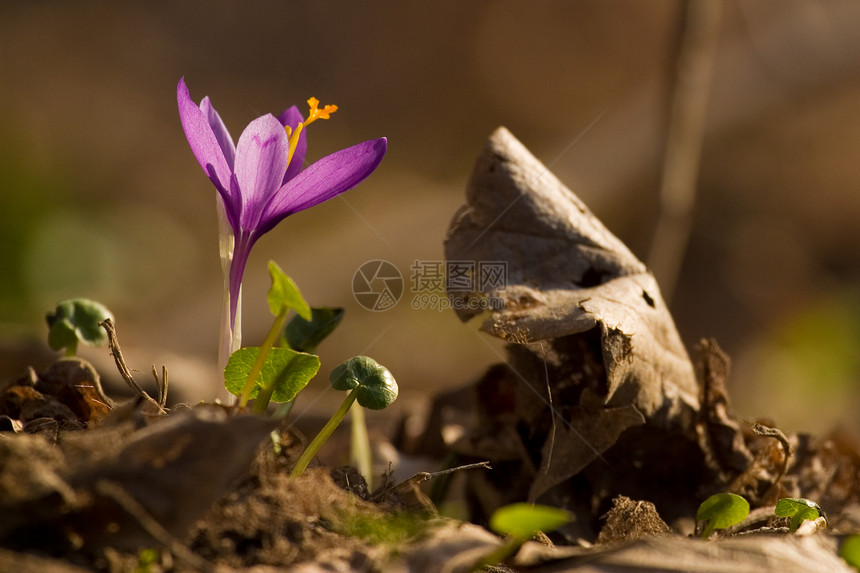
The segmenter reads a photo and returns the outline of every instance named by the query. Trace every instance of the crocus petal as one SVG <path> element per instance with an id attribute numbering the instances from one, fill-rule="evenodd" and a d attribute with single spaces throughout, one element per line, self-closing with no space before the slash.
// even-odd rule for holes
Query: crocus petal
<path id="1" fill-rule="evenodd" d="M 231 136 L 220 116 L 212 105 L 208 95 L 201 102 L 200 109 L 204 112 L 228 164 L 232 170 L 235 157 L 235 146 Z"/>
<path id="2" fill-rule="evenodd" d="M 257 229 L 259 234 L 265 233 L 287 216 L 319 204 L 356 186 L 373 172 L 383 158 L 387 148 L 387 138 L 373 139 L 336 152 L 315 162 L 285 184 L 271 199 L 265 209 Z"/>
<path id="3" fill-rule="evenodd" d="M 237 145 L 234 171 L 238 187 L 241 192 L 242 210 L 240 218 L 240 228 L 249 231 L 256 230 L 262 213 L 266 205 L 282 184 L 286 168 L 289 144 L 285 130 L 279 121 L 270 113 L 252 121 L 246 128 L 240 137 Z"/>
<path id="4" fill-rule="evenodd" d="M 224 199 L 229 217 L 235 203 L 230 194 L 229 187 L 230 177 L 232 172 L 231 165 L 228 161 L 205 112 L 192 101 L 183 78 L 179 83 L 177 89 L 177 100 L 181 123 L 192 151 L 204 171 Z"/>
<path id="5" fill-rule="evenodd" d="M 283 182 L 284 183 L 296 176 L 304 167 L 304 161 L 307 149 L 306 130 L 303 129 L 299 136 L 298 143 L 292 159 L 285 174 Z M 292 106 L 283 112 L 278 119 L 283 126 L 288 126 L 294 130 L 300 122 L 304 121 L 303 117 L 296 106 Z"/>

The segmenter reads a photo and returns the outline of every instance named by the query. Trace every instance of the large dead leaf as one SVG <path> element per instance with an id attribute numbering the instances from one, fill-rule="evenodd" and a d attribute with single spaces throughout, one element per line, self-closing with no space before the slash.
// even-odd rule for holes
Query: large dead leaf
<path id="1" fill-rule="evenodd" d="M 763 573 L 850 573 L 855 570 L 836 555 L 836 543 L 834 539 L 823 535 L 793 536 L 784 537 L 759 535 L 752 535 L 715 542 L 703 542 L 697 539 L 667 536 L 647 537 L 629 543 L 602 545 L 591 548 L 560 548 L 554 552 L 576 555 L 552 562 L 551 552 L 533 542 L 525 546 L 515 560 L 515 566 L 537 573 L 558 573 L 574 571 L 582 573 L 679 573 L 693 571 L 704 573 L 732 573 L 740 571 L 753 571 Z"/>
<path id="2" fill-rule="evenodd" d="M 199 408 L 174 414 L 151 425 L 128 434 L 126 425 L 64 435 L 60 449 L 47 446 L 39 436 L 20 435 L 0 440 L 0 515 L 0 545 L 17 548 L 40 547 L 43 551 L 60 553 L 82 543 L 88 550 L 105 545 L 133 549 L 165 543 L 165 539 L 182 534 L 239 478 L 246 474 L 259 445 L 278 424 L 269 420 L 253 416 L 228 416 L 224 411 L 213 408 Z"/>
<path id="3" fill-rule="evenodd" d="M 616 407 L 632 404 L 650 420 L 666 423 L 683 413 L 698 410 L 696 375 L 652 274 L 588 209 L 575 194 L 566 187 L 503 126 L 493 133 L 479 158 L 467 189 L 467 204 L 456 213 L 445 244 L 447 261 L 483 262 L 504 261 L 507 265 L 507 284 L 483 289 L 478 276 L 472 291 L 448 291 L 462 321 L 477 315 L 478 300 L 488 300 L 502 303 L 483 324 L 482 329 L 504 339 L 522 342 L 555 339 L 599 328 L 606 371 L 606 405 Z"/>
<path id="4" fill-rule="evenodd" d="M 479 158 L 467 188 L 467 200 L 454 217 L 445 243 L 449 296 L 461 320 L 466 321 L 485 311 L 481 329 L 508 341 L 508 373 L 503 380 L 483 380 L 477 387 L 509 388 L 515 407 L 513 412 L 495 412 L 495 399 L 480 398 L 481 424 L 454 446 L 463 455 L 500 460 L 520 459 L 522 465 L 510 482 L 529 485 L 500 491 L 495 502 L 483 503 L 480 511 L 491 512 L 495 506 L 521 498 L 566 504 L 573 498 L 558 489 L 572 477 L 583 475 L 596 497 L 590 508 L 608 502 L 614 492 L 638 487 L 631 471 L 629 480 L 619 467 L 646 467 L 666 491 L 654 493 L 654 499 L 678 496 L 672 478 L 685 466 L 693 474 L 700 463 L 695 430 L 699 401 L 695 371 L 652 274 L 590 211 L 583 203 L 503 127 L 493 132 Z M 498 450 L 485 445 L 506 435 L 503 456 L 491 455 Z M 506 265 L 505 280 L 484 271 Z M 582 519 L 574 535 L 588 535 L 587 519 Z M 689 479 L 676 475 L 691 498 Z M 673 464 L 662 463 L 667 451 L 673 452 Z M 485 492 L 489 489 L 478 483 L 474 489 Z"/>

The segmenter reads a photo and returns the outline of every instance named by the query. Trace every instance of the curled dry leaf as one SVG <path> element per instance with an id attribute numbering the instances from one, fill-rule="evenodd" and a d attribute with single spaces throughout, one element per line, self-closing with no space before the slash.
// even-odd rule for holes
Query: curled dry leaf
<path id="1" fill-rule="evenodd" d="M 634 405 L 648 418 L 666 422 L 686 411 L 698 410 L 696 375 L 654 278 L 642 262 L 590 212 L 577 196 L 565 186 L 503 126 L 493 133 L 479 158 L 467 190 L 467 202 L 454 217 L 444 248 L 448 261 L 506 261 L 508 278 L 504 286 L 472 291 L 448 291 L 460 318 L 465 321 L 478 314 L 469 300 L 479 296 L 503 302 L 503 307 L 483 322 L 482 329 L 509 341 L 524 338 L 529 342 L 560 338 L 598 328 L 601 335 L 607 382 L 605 401 L 608 406 Z"/>
<path id="2" fill-rule="evenodd" d="M 706 456 L 706 461 L 714 472 L 723 475 L 723 480 L 728 482 L 729 476 L 745 472 L 749 467 L 752 460 L 752 456 L 746 446 L 741 427 L 731 411 L 726 387 L 730 366 L 730 359 L 713 339 L 702 339 L 697 346 L 701 354 L 702 392 L 702 404 L 697 425 L 700 444 Z"/>
<path id="3" fill-rule="evenodd" d="M 530 485 L 526 497 L 532 501 L 584 470 L 638 426 L 649 429 L 636 434 L 678 452 L 695 442 L 695 423 L 700 402 L 695 372 L 654 278 L 643 263 L 589 211 L 588 207 L 503 127 L 493 132 L 478 160 L 467 189 L 467 202 L 455 215 L 445 242 L 445 255 L 449 263 L 449 295 L 460 319 L 467 322 L 489 307 L 489 316 L 483 315 L 482 330 L 514 343 L 508 346 L 514 404 L 506 414 L 490 412 L 489 402 L 481 398 L 485 431 L 477 427 L 463 455 L 482 455 L 473 445 L 494 436 L 517 434 L 521 440 L 520 454 Z M 457 290 L 464 282 L 450 272 L 472 267 L 471 289 Z M 505 264 L 506 280 L 491 280 L 482 271 Z M 678 444 L 654 437 L 655 428 L 664 435 L 680 436 Z M 624 446 L 631 452 L 642 452 L 641 441 Z M 502 494 L 499 504 L 525 492 Z M 698 460 L 679 461 L 682 467 L 698 464 Z M 615 449 L 618 458 L 632 457 Z M 648 460 L 637 459 L 631 464 L 648 464 Z"/>
<path id="4" fill-rule="evenodd" d="M 31 422 L 44 418 L 55 420 L 55 425 L 67 429 L 77 429 L 98 425 L 110 412 L 114 402 L 103 392 L 98 373 L 87 361 L 74 357 L 67 357 L 56 361 L 44 371 L 37 374 L 31 367 L 23 377 L 6 382 L 0 389 L 0 414 L 18 421 L 25 427 Z"/>

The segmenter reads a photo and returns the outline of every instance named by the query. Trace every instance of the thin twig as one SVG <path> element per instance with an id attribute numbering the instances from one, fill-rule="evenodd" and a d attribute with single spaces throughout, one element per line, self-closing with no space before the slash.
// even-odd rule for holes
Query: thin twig
<path id="1" fill-rule="evenodd" d="M 792 454 L 792 448 L 787 437 L 783 432 L 776 428 L 765 426 L 759 423 L 753 423 L 753 430 L 757 435 L 765 437 L 770 437 L 778 440 L 783 448 L 784 456 L 781 468 L 771 487 L 775 490 L 784 476 L 787 472 L 790 457 Z"/>
<path id="2" fill-rule="evenodd" d="M 447 475 L 455 472 L 480 468 L 492 470 L 492 467 L 489 461 L 483 461 L 459 466 L 442 470 L 435 472 L 419 472 L 413 475 L 409 478 L 389 488 L 387 482 L 374 497 L 374 499 L 378 498 L 394 490 L 401 490 L 416 486 L 426 481 Z"/>
<path id="3" fill-rule="evenodd" d="M 160 413 L 166 413 L 164 409 L 160 403 L 154 399 L 140 387 L 134 379 L 124 360 L 118 341 L 115 328 L 111 319 L 108 318 L 98 324 L 103 327 L 107 334 L 109 347 L 120 375 L 130 388 L 139 396 L 148 401 L 157 407 Z"/>
<path id="4" fill-rule="evenodd" d="M 162 388 L 163 394 L 160 400 L 162 407 L 166 406 L 167 399 L 168 393 L 168 371 L 166 365 L 162 365 Z"/>
<path id="5" fill-rule="evenodd" d="M 552 395 L 552 390 L 549 377 L 548 368 L 545 349 L 541 340 L 539 344 L 541 351 L 541 356 L 544 366 L 546 387 L 548 400 L 549 409 L 551 417 L 551 429 L 547 441 L 548 446 L 546 459 L 542 461 L 541 466 L 543 470 L 542 474 L 535 480 L 543 478 L 547 475 L 552 464 L 552 459 L 557 431 L 557 425 L 556 416 L 558 415 L 554 407 Z M 529 498 L 529 502 L 534 502 L 534 491 L 530 491 Z"/>
<path id="6" fill-rule="evenodd" d="M 672 97 L 660 195 L 660 212 L 647 262 L 660 285 L 664 300 L 670 301 L 674 290 L 686 250 L 692 223 L 700 158 L 704 138 L 707 103 L 718 45 L 722 0 L 687 0 L 681 31 L 681 45 L 678 53 L 676 74 Z"/>
<path id="7" fill-rule="evenodd" d="M 776 439 L 782 446 L 783 455 L 782 458 L 782 466 L 779 470 L 779 472 L 771 485 L 762 497 L 766 499 L 772 494 L 776 500 L 779 496 L 779 485 L 788 470 L 788 461 L 792 454 L 791 445 L 788 440 L 788 437 L 778 429 L 765 426 L 756 422 L 753 426 L 753 431 L 759 436 Z"/>
<path id="8" fill-rule="evenodd" d="M 411 478 L 409 479 L 415 479 L 419 477 L 420 481 L 425 481 L 460 471 L 480 468 L 487 469 L 492 469 L 491 465 L 489 461 L 483 461 L 459 466 L 442 470 L 435 472 L 420 472 Z"/>
<path id="9" fill-rule="evenodd" d="M 158 398 L 157 400 L 162 409 L 165 407 L 167 398 L 168 382 L 168 375 L 166 366 L 162 366 L 162 375 L 160 380 L 156 368 L 152 364 L 152 374 L 154 378 L 158 394 Z"/>
<path id="10" fill-rule="evenodd" d="M 96 484 L 95 488 L 97 492 L 113 500 L 131 517 L 136 520 L 146 533 L 159 543 L 170 550 L 173 556 L 189 565 L 196 571 L 211 572 L 216 570 L 216 566 L 193 552 L 187 547 L 181 543 L 169 532 L 135 499 L 120 485 L 107 480 L 99 480 Z"/>

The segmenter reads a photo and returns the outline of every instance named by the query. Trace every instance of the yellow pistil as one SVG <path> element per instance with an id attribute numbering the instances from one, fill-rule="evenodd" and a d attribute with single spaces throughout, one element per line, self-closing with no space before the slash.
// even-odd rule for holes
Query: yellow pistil
<path id="1" fill-rule="evenodd" d="M 304 128 L 318 119 L 329 119 L 331 114 L 337 111 L 338 106 L 334 105 L 326 105 L 321 109 L 319 109 L 319 100 L 312 96 L 307 102 L 310 109 L 308 117 L 304 122 L 300 122 L 293 131 L 288 125 L 285 128 L 289 141 L 289 145 L 287 166 L 289 166 L 297 147 L 300 135 Z"/>

